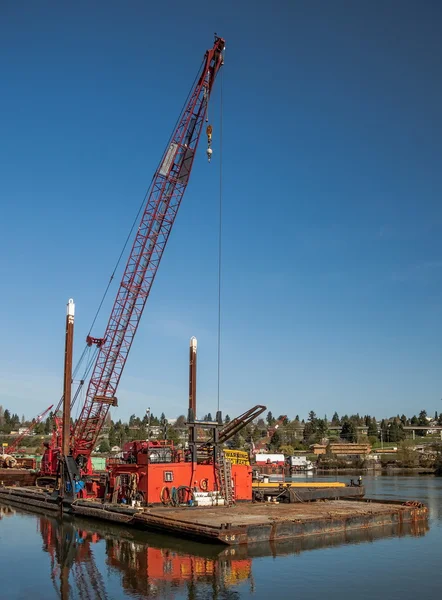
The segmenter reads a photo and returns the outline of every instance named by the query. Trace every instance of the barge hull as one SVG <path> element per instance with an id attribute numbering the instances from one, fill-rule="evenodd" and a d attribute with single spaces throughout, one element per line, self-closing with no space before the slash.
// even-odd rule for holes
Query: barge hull
<path id="1" fill-rule="evenodd" d="M 138 509 L 86 500 L 78 500 L 68 507 L 70 514 L 103 520 L 171 535 L 234 546 L 246 544 L 305 538 L 309 536 L 325 535 L 390 526 L 400 529 L 403 524 L 425 522 L 428 517 L 428 508 L 420 503 L 363 499 L 348 499 L 289 504 L 263 503 L 245 503 L 230 507 L 181 507 L 177 508 L 157 507 Z M 47 494 L 29 491 L 24 488 L 0 488 L 0 498 L 3 502 L 53 510 L 60 508 Z"/>
<path id="2" fill-rule="evenodd" d="M 213 509 L 159 509 L 137 515 L 136 519 L 139 524 L 156 531 L 233 545 L 301 538 L 316 535 L 326 535 L 355 530 L 368 529 L 372 527 L 400 526 L 404 523 L 414 523 L 428 519 L 428 509 L 419 503 L 409 506 L 402 502 L 393 502 L 385 503 L 375 500 L 332 500 L 302 504 L 271 504 L 239 505 L 232 509 L 217 508 Z"/>
<path id="3" fill-rule="evenodd" d="M 37 477 L 36 472 L 25 468 L 0 468 L 0 485 L 9 486 L 34 486 L 36 482 Z"/>

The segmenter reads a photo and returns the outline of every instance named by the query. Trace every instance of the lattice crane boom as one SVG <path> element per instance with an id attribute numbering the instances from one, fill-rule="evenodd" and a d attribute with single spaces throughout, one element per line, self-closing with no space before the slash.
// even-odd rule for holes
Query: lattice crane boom
<path id="1" fill-rule="evenodd" d="M 14 439 L 13 443 L 6 449 L 9 455 L 10 454 L 16 451 L 19 447 L 24 438 L 28 436 L 33 430 L 35 426 L 43 420 L 46 415 L 54 407 L 51 404 L 46 410 L 33 419 L 33 420 L 24 432 Z"/>
<path id="2" fill-rule="evenodd" d="M 101 340 L 89 338 L 88 343 L 98 342 L 99 349 L 83 407 L 73 433 L 73 457 L 88 457 L 94 447 L 110 407 L 116 400 L 115 396 L 122 373 L 143 311 L 183 196 L 187 186 L 206 113 L 209 99 L 216 76 L 223 62 L 224 39 L 216 37 L 213 47 L 205 53 L 203 64 L 195 85 L 157 170 L 148 193 L 145 207 L 126 266 L 104 336 Z"/>

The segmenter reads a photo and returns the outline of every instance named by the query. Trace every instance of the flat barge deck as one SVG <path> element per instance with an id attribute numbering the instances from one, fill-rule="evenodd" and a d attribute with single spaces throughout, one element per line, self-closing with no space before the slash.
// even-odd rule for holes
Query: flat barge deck
<path id="1" fill-rule="evenodd" d="M 400 528 L 402 524 L 426 521 L 428 517 L 428 508 L 419 502 L 386 501 L 366 499 L 347 499 L 287 504 L 267 503 L 239 503 L 232 507 L 183 507 L 173 508 L 157 506 L 139 509 L 87 500 L 77 500 L 67 509 L 70 514 L 113 522 L 166 534 L 208 542 L 236 545 L 275 541 L 366 529 L 374 527 L 396 526 Z M 0 501 L 28 507 L 44 508 L 55 512 L 61 509 L 45 492 L 23 488 L 0 488 Z"/>

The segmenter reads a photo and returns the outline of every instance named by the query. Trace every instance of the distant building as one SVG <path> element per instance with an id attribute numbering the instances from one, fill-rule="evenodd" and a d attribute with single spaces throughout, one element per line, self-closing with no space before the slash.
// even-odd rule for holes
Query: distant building
<path id="1" fill-rule="evenodd" d="M 161 435 L 162 431 L 163 431 L 163 427 L 159 425 L 151 425 L 149 429 L 149 438 L 153 438 L 154 439 Z"/>
<path id="2" fill-rule="evenodd" d="M 332 454 L 339 456 L 362 455 L 368 455 L 371 451 L 371 444 L 347 443 L 331 443 L 329 446 Z M 326 454 L 327 450 L 327 444 L 315 444 L 311 446 L 312 450 L 315 455 L 321 455 Z"/>
<path id="3" fill-rule="evenodd" d="M 277 454 L 263 453 L 259 453 L 255 455 L 255 461 L 257 465 L 273 464 L 280 465 L 285 465 L 285 459 L 284 454 L 281 453 Z"/>
<path id="4" fill-rule="evenodd" d="M 27 432 L 28 428 L 29 427 L 20 427 L 18 431 L 18 434 L 21 435 L 25 434 Z M 35 435 L 35 433 L 34 432 L 30 432 L 29 435 Z"/>

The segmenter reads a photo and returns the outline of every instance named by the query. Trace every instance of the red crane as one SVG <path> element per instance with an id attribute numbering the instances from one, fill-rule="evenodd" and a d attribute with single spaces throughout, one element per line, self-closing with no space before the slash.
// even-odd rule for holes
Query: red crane
<path id="1" fill-rule="evenodd" d="M 216 76 L 223 63 L 224 40 L 216 36 L 213 47 L 206 51 L 201 68 L 186 105 L 179 118 L 178 123 L 156 171 L 147 195 L 146 204 L 103 338 L 88 337 L 87 344 L 97 344 L 98 352 L 95 364 L 89 383 L 85 401 L 73 432 L 71 443 L 74 459 L 89 473 L 88 462 L 111 405 L 116 405 L 116 391 L 138 326 L 183 196 L 187 186 L 206 114 L 210 96 Z M 208 147 L 207 154 L 210 161 L 212 151 L 210 147 L 212 131 L 207 129 Z"/>
<path id="2" fill-rule="evenodd" d="M 46 410 L 36 417 L 33 420 L 26 430 L 17 437 L 15 438 L 13 442 L 7 449 L 8 454 L 15 452 L 18 448 L 23 439 L 29 435 L 37 424 L 41 422 L 48 412 L 52 409 L 53 405 L 50 405 Z"/>

